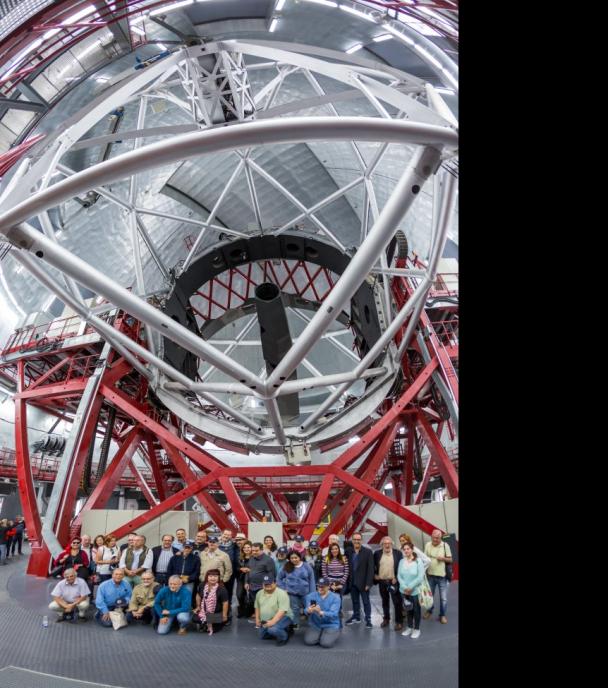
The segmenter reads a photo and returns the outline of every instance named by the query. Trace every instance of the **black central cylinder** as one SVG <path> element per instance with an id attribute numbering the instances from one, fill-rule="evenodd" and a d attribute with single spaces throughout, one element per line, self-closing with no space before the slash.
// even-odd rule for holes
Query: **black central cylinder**
<path id="1" fill-rule="evenodd" d="M 263 354 L 266 365 L 267 374 L 270 375 L 290 349 L 292 342 L 286 313 L 281 296 L 281 291 L 275 283 L 266 282 L 257 286 L 255 290 L 255 297 Z M 278 407 L 283 420 L 289 422 L 296 418 L 299 414 L 299 400 L 297 394 L 278 396 Z M 297 374 L 295 370 L 288 379 L 290 380 L 297 379 Z"/>

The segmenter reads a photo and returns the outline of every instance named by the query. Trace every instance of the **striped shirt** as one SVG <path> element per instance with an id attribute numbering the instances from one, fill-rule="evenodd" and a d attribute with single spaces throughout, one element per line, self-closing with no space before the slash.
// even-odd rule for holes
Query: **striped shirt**
<path id="1" fill-rule="evenodd" d="M 328 562 L 324 558 L 322 565 L 322 576 L 330 579 L 330 581 L 339 583 L 345 586 L 349 573 L 349 569 L 348 562 L 341 559 L 334 558 Z"/>
<path id="2" fill-rule="evenodd" d="M 168 566 L 169 562 L 173 555 L 173 550 L 170 548 L 166 549 L 161 549 L 157 563 L 156 570 L 157 573 L 166 573 Z"/>

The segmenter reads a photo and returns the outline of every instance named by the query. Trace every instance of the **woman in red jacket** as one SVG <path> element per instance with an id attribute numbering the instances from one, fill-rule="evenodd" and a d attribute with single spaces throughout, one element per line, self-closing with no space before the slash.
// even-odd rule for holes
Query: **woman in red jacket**
<path id="1" fill-rule="evenodd" d="M 62 553 L 60 553 L 53 563 L 53 567 L 62 567 L 57 573 L 60 577 L 63 577 L 63 572 L 67 569 L 72 568 L 76 570 L 78 576 L 86 581 L 90 575 L 89 564 L 89 560 L 86 552 L 82 551 L 80 538 L 75 537 Z"/>

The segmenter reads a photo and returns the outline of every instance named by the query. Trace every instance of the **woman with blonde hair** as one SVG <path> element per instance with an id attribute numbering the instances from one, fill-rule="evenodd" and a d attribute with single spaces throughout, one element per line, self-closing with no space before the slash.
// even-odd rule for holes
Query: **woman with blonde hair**
<path id="1" fill-rule="evenodd" d="M 97 564 L 96 571 L 100 584 L 112 578 L 112 571 L 117 567 L 120 560 L 121 553 L 119 548 L 116 543 L 116 537 L 109 535 L 105 537 L 103 545 L 97 548 L 96 562 Z M 98 538 L 96 538 L 96 543 Z"/>

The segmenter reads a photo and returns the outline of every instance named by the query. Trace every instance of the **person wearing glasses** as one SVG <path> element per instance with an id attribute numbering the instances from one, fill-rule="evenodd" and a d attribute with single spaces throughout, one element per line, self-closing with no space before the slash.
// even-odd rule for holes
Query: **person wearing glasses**
<path id="1" fill-rule="evenodd" d="M 89 560 L 87 555 L 81 548 L 81 539 L 76 537 L 71 540 L 69 545 L 57 556 L 52 565 L 60 568 L 59 575 L 63 576 L 66 570 L 70 569 L 74 569 L 78 577 L 87 581 L 90 573 L 89 566 Z"/>
<path id="2" fill-rule="evenodd" d="M 69 620 L 75 622 L 78 616 L 81 620 L 86 620 L 86 612 L 90 605 L 88 584 L 82 579 L 78 577 L 76 571 L 71 568 L 67 568 L 64 572 L 62 581 L 58 582 L 51 593 L 53 600 L 49 605 L 50 610 L 60 612 L 56 622 Z"/>
<path id="3" fill-rule="evenodd" d="M 346 622 L 346 626 L 361 622 L 361 599 L 363 602 L 363 607 L 365 615 L 366 629 L 372 629 L 371 616 L 370 590 L 374 582 L 374 560 L 372 550 L 362 545 L 362 534 L 358 532 L 352 535 L 353 550 L 349 554 L 349 559 L 351 574 L 351 596 L 353 607 L 352 616 Z"/>
<path id="4" fill-rule="evenodd" d="M 134 587 L 132 593 L 127 610 L 126 617 L 127 623 L 132 624 L 138 622 L 145 624 L 150 624 L 153 618 L 153 610 L 156 594 L 161 587 L 155 580 L 152 570 L 145 570 L 141 577 L 142 582 Z"/>

